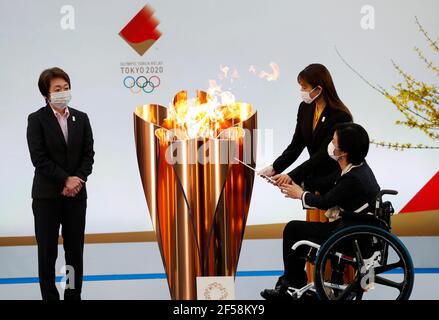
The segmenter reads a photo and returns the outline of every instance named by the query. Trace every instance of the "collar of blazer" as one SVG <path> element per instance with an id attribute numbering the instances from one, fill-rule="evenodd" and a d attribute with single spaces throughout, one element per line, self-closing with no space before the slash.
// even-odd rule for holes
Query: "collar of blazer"
<path id="1" fill-rule="evenodd" d="M 349 176 L 349 174 L 352 170 L 353 169 L 360 167 L 361 167 L 365 164 L 365 160 L 358 165 L 354 165 L 350 163 L 345 169 L 341 171 L 339 175 L 336 179 L 336 182 L 337 184 L 339 180 L 343 178 L 347 175 Z"/>
<path id="2" fill-rule="evenodd" d="M 70 116 L 69 116 L 67 120 L 68 132 L 68 140 L 66 144 L 66 142 L 60 126 L 56 117 L 52 109 L 49 104 L 46 104 L 45 113 L 47 117 L 50 126 L 56 133 L 65 147 L 66 147 L 71 144 L 71 140 L 74 134 L 76 125 L 75 124 L 77 120 L 77 116 L 75 111 L 73 108 L 69 107 Z"/>

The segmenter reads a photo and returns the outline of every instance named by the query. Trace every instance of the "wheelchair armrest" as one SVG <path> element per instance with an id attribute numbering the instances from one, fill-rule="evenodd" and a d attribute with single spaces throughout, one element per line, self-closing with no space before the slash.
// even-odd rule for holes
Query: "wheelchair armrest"
<path id="1" fill-rule="evenodd" d="M 387 189 L 383 189 L 379 191 L 376 197 L 375 204 L 375 210 L 377 210 L 381 207 L 382 203 L 382 197 L 387 194 L 390 195 L 397 195 L 399 191 Z"/>
<path id="2" fill-rule="evenodd" d="M 292 246 L 292 250 L 296 250 L 299 246 L 306 245 L 317 249 L 318 250 L 320 249 L 320 245 L 317 244 L 313 242 L 306 240 L 302 240 L 297 242 Z"/>
<path id="3" fill-rule="evenodd" d="M 381 197 L 385 194 L 393 195 L 397 195 L 398 193 L 398 191 L 389 189 L 383 189 L 381 190 L 380 190 L 377 196 L 377 197 Z"/>

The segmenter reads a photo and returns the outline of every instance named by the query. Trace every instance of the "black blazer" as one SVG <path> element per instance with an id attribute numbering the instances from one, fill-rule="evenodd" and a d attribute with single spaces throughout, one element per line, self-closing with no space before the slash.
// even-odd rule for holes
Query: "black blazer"
<path id="1" fill-rule="evenodd" d="M 306 192 L 302 198 L 302 203 L 304 208 L 312 207 L 324 210 L 337 206 L 348 212 L 353 212 L 367 204 L 368 205 L 358 212 L 373 212 L 376 198 L 380 188 L 372 171 L 365 160 L 362 165 L 353 168 L 342 176 L 340 173 L 334 172 L 326 177 L 310 180 L 304 183 L 305 190 L 317 190 L 322 195 L 317 195 L 311 192 Z"/>
<path id="2" fill-rule="evenodd" d="M 27 138 L 31 159 L 35 168 L 35 172 L 32 189 L 32 199 L 50 199 L 62 197 L 61 193 L 65 185 L 66 179 L 70 176 L 77 176 L 86 181 L 88 176 L 91 174 L 94 161 L 93 138 L 92 131 L 87 114 L 69 107 L 70 116 L 67 121 L 68 125 L 68 143 L 66 143 L 60 126 L 50 106 L 46 105 L 28 116 Z M 87 199 L 86 185 L 84 185 L 80 192 L 75 196 L 79 199 Z"/>
<path id="3" fill-rule="evenodd" d="M 339 165 L 328 156 L 327 151 L 327 146 L 332 139 L 334 126 L 339 123 L 352 121 L 352 117 L 348 114 L 340 110 L 333 108 L 327 105 L 324 109 L 313 132 L 312 126 L 315 108 L 315 103 L 309 104 L 302 102 L 299 107 L 295 131 L 291 142 L 282 154 L 274 161 L 273 166 L 276 173 L 280 173 L 296 161 L 306 146 L 308 150 L 310 158 L 287 174 L 297 183 L 300 185 L 307 176 L 312 176 L 323 177 L 334 171 L 339 171 Z"/>

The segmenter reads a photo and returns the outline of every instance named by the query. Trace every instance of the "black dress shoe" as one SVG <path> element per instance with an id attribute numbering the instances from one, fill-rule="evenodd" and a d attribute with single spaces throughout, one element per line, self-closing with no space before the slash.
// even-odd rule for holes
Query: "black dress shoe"
<path id="1" fill-rule="evenodd" d="M 302 301 L 318 301 L 319 299 L 315 291 L 311 290 L 307 290 L 309 291 L 304 292 L 300 298 L 297 300 Z"/>
<path id="2" fill-rule="evenodd" d="M 276 286 L 275 289 L 266 289 L 262 291 L 260 293 L 263 298 L 267 300 L 284 300 L 282 301 L 294 300 L 291 295 L 287 293 L 287 287 L 281 286 Z"/>
<path id="3" fill-rule="evenodd" d="M 286 294 L 285 292 L 281 292 L 280 288 L 277 288 L 273 289 L 266 289 L 262 291 L 260 293 L 263 298 L 267 300 L 284 300 L 286 296 Z"/>

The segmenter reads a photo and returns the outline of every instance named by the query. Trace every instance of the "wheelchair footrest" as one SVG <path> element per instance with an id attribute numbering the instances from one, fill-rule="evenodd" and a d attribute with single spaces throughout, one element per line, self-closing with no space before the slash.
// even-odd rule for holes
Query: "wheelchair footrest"
<path id="1" fill-rule="evenodd" d="M 312 282 L 301 288 L 298 288 L 288 287 L 287 292 L 293 299 L 300 299 L 304 293 L 305 294 L 307 291 L 311 291 L 310 290 L 315 292 L 314 287 L 314 283 Z"/>

